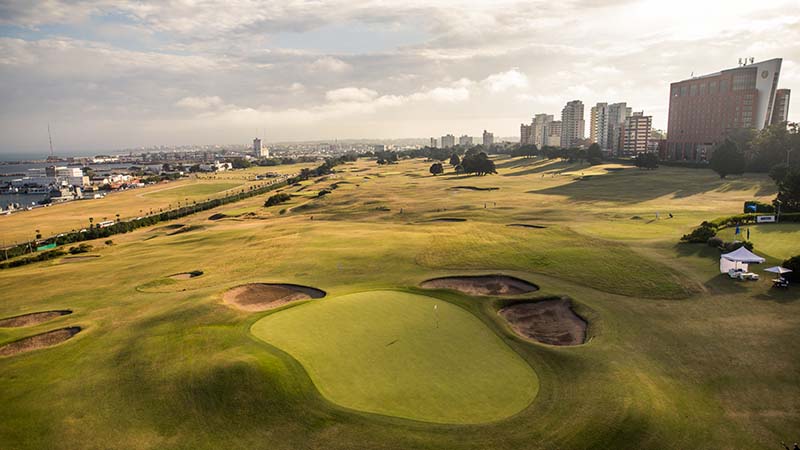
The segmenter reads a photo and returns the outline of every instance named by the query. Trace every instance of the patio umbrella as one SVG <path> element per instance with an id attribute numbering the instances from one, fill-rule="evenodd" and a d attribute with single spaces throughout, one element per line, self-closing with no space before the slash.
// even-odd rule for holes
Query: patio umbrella
<path id="1" fill-rule="evenodd" d="M 764 271 L 779 274 L 789 273 L 793 271 L 792 270 L 779 266 L 776 266 L 765 269 L 764 270 Z"/>

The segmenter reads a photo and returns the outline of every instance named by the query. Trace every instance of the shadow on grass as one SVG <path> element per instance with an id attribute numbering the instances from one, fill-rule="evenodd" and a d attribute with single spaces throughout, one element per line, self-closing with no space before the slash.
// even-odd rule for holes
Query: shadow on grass
<path id="1" fill-rule="evenodd" d="M 590 184 L 577 181 L 541 190 L 529 191 L 539 194 L 565 196 L 574 201 L 642 202 L 670 195 L 674 199 L 690 197 L 708 192 L 730 192 L 748 190 L 758 185 L 759 192 L 772 192 L 767 179 L 722 180 L 710 173 L 698 174 L 695 169 L 668 169 L 649 171 L 632 170 L 613 172 L 599 176 L 593 176 Z"/>

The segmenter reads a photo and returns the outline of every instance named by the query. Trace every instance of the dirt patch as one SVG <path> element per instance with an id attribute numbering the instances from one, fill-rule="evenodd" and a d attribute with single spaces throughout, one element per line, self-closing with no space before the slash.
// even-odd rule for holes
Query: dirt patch
<path id="1" fill-rule="evenodd" d="M 436 218 L 425 221 L 427 222 L 466 222 L 467 220 L 468 219 L 458 218 L 445 217 L 443 218 Z"/>
<path id="2" fill-rule="evenodd" d="M 67 256 L 61 259 L 60 263 L 71 263 L 83 261 L 89 259 L 93 259 L 98 258 L 101 256 L 99 255 L 85 255 L 83 256 Z"/>
<path id="3" fill-rule="evenodd" d="M 571 303 L 567 298 L 518 303 L 499 309 L 498 314 L 506 320 L 514 331 L 521 336 L 547 344 L 565 346 L 581 344 L 585 342 L 587 325 L 586 321 L 575 313 L 572 308 Z"/>
<path id="4" fill-rule="evenodd" d="M 61 316 L 71 314 L 72 310 L 55 310 L 53 311 L 48 311 L 31 313 L 2 319 L 0 319 L 0 327 L 24 327 L 39 324 Z"/>
<path id="5" fill-rule="evenodd" d="M 223 302 L 239 309 L 252 312 L 265 311 L 279 307 L 294 301 L 321 298 L 327 294 L 323 291 L 315 288 L 291 284 L 252 283 L 235 287 L 223 293 Z"/>
<path id="6" fill-rule="evenodd" d="M 527 228 L 544 229 L 548 227 L 541 225 L 517 223 L 512 223 L 514 224 L 509 224 L 506 226 L 513 227 L 522 227 Z"/>
<path id="7" fill-rule="evenodd" d="M 420 286 L 427 289 L 449 289 L 456 290 L 471 295 L 519 295 L 539 290 L 538 286 L 524 280 L 509 276 L 503 275 L 481 275 L 479 276 L 466 276 L 437 278 L 424 281 Z"/>
<path id="8" fill-rule="evenodd" d="M 483 191 L 489 191 L 498 190 L 501 188 L 497 187 L 486 187 L 466 186 L 456 186 L 449 188 L 452 190 L 462 190 Z"/>
<path id="9" fill-rule="evenodd" d="M 56 345 L 69 339 L 81 331 L 81 327 L 68 327 L 28 337 L 0 346 L 0 356 L 10 356 L 52 346 Z"/>
<path id="10" fill-rule="evenodd" d="M 199 277 L 199 276 L 203 275 L 203 271 L 196 270 L 196 271 L 174 274 L 167 277 L 174 280 L 187 280 L 193 278 Z"/>

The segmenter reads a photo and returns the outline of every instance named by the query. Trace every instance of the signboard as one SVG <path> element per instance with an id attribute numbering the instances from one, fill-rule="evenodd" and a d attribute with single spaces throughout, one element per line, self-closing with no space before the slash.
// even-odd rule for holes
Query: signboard
<path id="1" fill-rule="evenodd" d="M 39 246 L 35 249 L 38 251 L 48 250 L 56 248 L 56 243 L 51 243 L 41 246 Z"/>
<path id="2" fill-rule="evenodd" d="M 756 222 L 759 223 L 772 223 L 776 222 L 776 218 L 773 214 L 769 216 L 756 216 Z"/>

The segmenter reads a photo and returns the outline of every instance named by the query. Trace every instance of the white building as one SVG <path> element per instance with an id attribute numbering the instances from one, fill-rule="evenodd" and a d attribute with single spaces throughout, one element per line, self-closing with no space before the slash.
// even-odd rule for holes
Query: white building
<path id="1" fill-rule="evenodd" d="M 546 114 L 536 114 L 533 119 L 531 126 L 530 137 L 531 143 L 536 145 L 538 148 L 542 148 L 543 146 L 547 145 L 548 129 L 549 124 L 554 121 L 554 116 Z"/>
<path id="2" fill-rule="evenodd" d="M 455 146 L 455 136 L 451 134 L 447 134 L 447 135 L 441 137 L 441 147 L 444 148 L 451 148 Z"/>
<path id="3" fill-rule="evenodd" d="M 632 115 L 632 108 L 628 107 L 625 102 L 621 102 L 608 105 L 608 149 L 618 156 L 621 153 L 623 144 L 622 129 L 626 119 Z"/>
<path id="4" fill-rule="evenodd" d="M 483 136 L 482 140 L 483 146 L 487 148 L 491 147 L 494 143 L 494 138 L 493 133 L 487 132 L 489 131 L 484 130 L 483 132 Z"/>
<path id="5" fill-rule="evenodd" d="M 598 103 L 593 107 L 591 108 L 590 117 L 590 142 L 598 144 L 601 150 L 610 150 L 608 138 L 609 130 L 609 110 L 608 103 Z"/>
<path id="6" fill-rule="evenodd" d="M 468 147 L 472 147 L 473 145 L 473 138 L 470 136 L 466 135 L 462 135 L 459 139 L 459 145 L 461 146 Z"/>
<path id="7" fill-rule="evenodd" d="M 581 100 L 574 100 L 567 103 L 562 110 L 561 121 L 561 147 L 566 148 L 570 147 L 584 138 L 585 132 L 584 106 Z"/>

